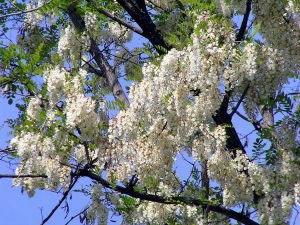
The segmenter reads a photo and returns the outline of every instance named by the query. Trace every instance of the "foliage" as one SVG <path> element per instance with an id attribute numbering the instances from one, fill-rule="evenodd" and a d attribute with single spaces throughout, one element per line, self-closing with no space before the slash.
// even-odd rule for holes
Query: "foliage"
<path id="1" fill-rule="evenodd" d="M 73 0 L 37 0 L 33 1 L 0 1 L 0 59 L 2 96 L 19 109 L 18 119 L 7 120 L 7 124 L 13 131 L 14 136 L 5 152 L 8 159 L 17 159 L 18 164 L 14 175 L 0 177 L 13 177 L 15 185 L 20 185 L 32 197 L 37 189 L 61 192 L 63 197 L 53 212 L 62 204 L 73 191 L 88 195 L 91 201 L 76 217 L 88 224 L 106 224 L 109 215 L 120 216 L 126 224 L 232 224 L 234 220 L 240 224 L 290 224 L 294 208 L 298 209 L 300 203 L 299 104 L 299 78 L 300 52 L 299 1 L 203 0 L 148 0 Z M 83 188 L 76 189 L 77 181 L 86 177 L 91 182 Z M 51 212 L 42 223 L 46 223 L 51 217 Z M 15 35 L 9 40 L 9 32 Z"/>

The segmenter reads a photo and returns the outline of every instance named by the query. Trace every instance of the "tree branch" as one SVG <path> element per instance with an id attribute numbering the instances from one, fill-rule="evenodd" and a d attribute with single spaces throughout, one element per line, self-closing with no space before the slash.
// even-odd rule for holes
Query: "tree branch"
<path id="1" fill-rule="evenodd" d="M 235 114 L 238 109 L 240 105 L 244 99 L 246 95 L 248 90 L 249 90 L 250 84 L 250 82 L 246 87 L 242 94 L 242 95 L 235 107 L 229 115 L 231 117 Z"/>
<path id="2" fill-rule="evenodd" d="M 252 220 L 242 213 L 238 213 L 233 210 L 224 208 L 224 207 L 217 205 L 212 205 L 206 202 L 196 199 L 185 197 L 179 196 L 165 197 L 136 191 L 132 188 L 124 187 L 117 185 L 112 185 L 106 180 L 94 173 L 88 170 L 80 169 L 78 175 L 81 176 L 88 177 L 93 180 L 97 181 L 105 187 L 126 195 L 143 200 L 160 203 L 167 204 L 177 204 L 182 203 L 180 204 L 199 206 L 206 207 L 208 211 L 216 212 L 226 216 L 229 218 L 234 219 L 247 225 L 259 225 L 258 223 Z"/>
<path id="3" fill-rule="evenodd" d="M 65 225 L 67 225 L 71 222 L 77 217 L 86 212 L 89 208 L 90 207 L 87 207 L 75 215 L 70 218 Z"/>
<path id="4" fill-rule="evenodd" d="M 243 19 L 241 25 L 241 26 L 237 35 L 236 40 L 238 42 L 242 41 L 244 38 L 245 33 L 247 28 L 247 25 L 249 18 L 251 10 L 251 8 L 252 0 L 247 0 L 246 5 L 246 11 L 243 17 Z"/>
<path id="5" fill-rule="evenodd" d="M 236 111 L 236 114 L 242 119 L 252 124 L 255 129 L 256 130 L 260 132 L 261 132 L 261 127 L 260 122 L 256 121 L 251 122 L 248 118 L 240 113 L 241 112 Z"/>
<path id="6" fill-rule="evenodd" d="M 141 34 L 139 35 L 144 36 L 144 34 L 142 30 L 125 21 L 113 14 L 101 8 L 97 7 L 96 10 L 101 14 L 102 14 L 115 21 L 122 25 L 138 34 Z M 95 3 L 96 2 L 93 0 L 87 0 L 87 2 Z M 97 4 L 93 4 L 95 5 Z"/>
<path id="7" fill-rule="evenodd" d="M 125 103 L 126 107 L 130 106 L 129 105 L 129 101 L 119 81 L 118 82 L 118 77 L 113 71 L 107 60 L 99 49 L 97 44 L 95 40 L 94 39 L 90 37 L 91 44 L 89 52 L 93 57 L 99 67 L 103 73 L 112 92 L 114 97 L 118 100 Z M 77 11 L 76 5 L 73 4 L 68 7 L 67 12 L 72 22 L 77 30 L 81 31 L 85 31 L 86 29 L 85 24 L 83 19 Z"/>
<path id="8" fill-rule="evenodd" d="M 71 181 L 71 182 L 67 190 L 67 191 L 64 192 L 63 196 L 57 204 L 52 210 L 46 218 L 42 221 L 41 225 L 43 225 L 49 220 L 59 207 L 62 203 L 67 197 L 69 193 L 76 183 L 79 178 L 77 175 L 73 181 Z"/>
<path id="9" fill-rule="evenodd" d="M 241 150 L 246 154 L 246 152 L 231 121 L 231 115 L 227 113 L 228 106 L 230 95 L 231 97 L 231 91 L 226 91 L 223 100 L 220 107 L 217 111 L 215 116 L 212 117 L 217 125 L 228 125 L 228 127 L 226 127 L 226 132 L 229 137 L 227 140 L 226 146 L 232 153 L 233 151 L 234 158 L 236 154 L 236 150 L 240 149 Z M 245 12 L 241 26 L 235 40 L 237 42 L 239 42 L 243 40 L 247 28 L 247 24 L 250 16 L 252 0 L 247 0 L 246 12 Z"/>
<path id="10" fill-rule="evenodd" d="M 36 11 L 43 7 L 51 2 L 51 0 L 47 2 L 45 2 L 45 3 L 41 5 L 36 7 L 36 8 L 25 10 L 19 11 L 17 12 L 4 15 L 0 15 L 0 19 L 8 17 L 15 16 L 28 13 Z"/>
<path id="11" fill-rule="evenodd" d="M 31 174 L 20 175 L 4 174 L 0 174 L 0 179 L 3 178 L 48 178 L 48 176 L 43 174 L 39 175 L 29 175 Z"/>
<path id="12" fill-rule="evenodd" d="M 210 179 L 209 180 L 208 169 L 208 164 L 207 166 L 208 160 L 204 160 L 204 162 L 201 162 L 201 178 L 202 182 L 201 183 L 201 187 L 204 192 L 204 196 L 206 201 L 209 201 Z M 205 221 L 209 220 L 208 219 L 208 207 L 203 207 L 203 212 Z"/>
<path id="13" fill-rule="evenodd" d="M 6 149 L 0 149 L 0 153 L 11 154 L 16 153 L 16 150 L 9 147 L 4 148 Z M 9 92 L 8 90 L 7 92 Z"/>
<path id="14" fill-rule="evenodd" d="M 226 92 L 224 96 L 224 98 L 218 110 L 217 110 L 215 115 L 213 115 L 213 118 L 216 124 L 216 125 L 225 126 L 226 133 L 228 136 L 226 143 L 226 147 L 229 151 L 233 153 L 233 156 L 235 159 L 237 150 L 242 150 L 245 155 L 247 153 L 246 152 L 233 125 L 232 121 L 232 117 L 227 113 L 228 106 L 231 92 Z"/>
<path id="15" fill-rule="evenodd" d="M 171 47 L 165 41 L 159 31 L 156 27 L 146 9 L 143 5 L 144 0 L 141 2 L 139 1 L 137 5 L 133 4 L 128 1 L 124 0 L 117 0 L 117 1 L 128 13 L 135 21 L 141 28 L 143 31 L 143 36 L 147 38 L 152 44 L 155 48 L 157 52 L 161 55 L 165 54 L 165 52 L 160 48 L 163 48 L 170 51 Z"/>

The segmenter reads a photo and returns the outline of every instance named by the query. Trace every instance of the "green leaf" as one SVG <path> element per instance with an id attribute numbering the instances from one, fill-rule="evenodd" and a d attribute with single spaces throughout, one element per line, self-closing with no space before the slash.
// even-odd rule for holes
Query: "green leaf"
<path id="1" fill-rule="evenodd" d="M 172 94 L 173 93 L 170 93 L 164 97 L 164 103 L 168 104 L 166 103 L 168 103 L 170 98 L 171 98 Z"/>

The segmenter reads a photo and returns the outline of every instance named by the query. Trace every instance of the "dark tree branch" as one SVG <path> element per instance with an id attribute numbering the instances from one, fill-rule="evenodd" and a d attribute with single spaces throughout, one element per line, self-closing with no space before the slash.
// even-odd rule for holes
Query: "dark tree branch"
<path id="1" fill-rule="evenodd" d="M 247 153 L 246 152 L 233 125 L 231 120 L 232 116 L 231 115 L 227 113 L 229 101 L 231 95 L 231 91 L 226 91 L 223 100 L 219 109 L 217 110 L 216 115 L 212 116 L 214 120 L 217 125 L 226 125 L 226 132 L 229 137 L 228 137 L 226 145 L 227 149 L 233 153 L 234 158 L 235 158 L 237 149 L 238 150 L 242 150 L 245 155 Z M 246 12 L 245 12 L 241 26 L 237 35 L 235 41 L 238 42 L 242 41 L 244 38 L 251 9 L 252 0 L 247 0 Z"/>
<path id="2" fill-rule="evenodd" d="M 87 211 L 89 208 L 90 207 L 88 207 L 84 209 L 75 215 L 70 218 L 65 225 L 67 225 L 71 222 L 76 218 Z"/>
<path id="3" fill-rule="evenodd" d="M 147 10 L 145 2 L 145 0 L 133 0 L 135 1 L 129 0 L 133 3 L 135 2 L 135 3 L 138 7 L 139 8 L 143 10 L 144 11 L 146 11 Z"/>
<path id="4" fill-rule="evenodd" d="M 261 126 L 259 121 L 255 121 L 253 122 L 251 121 L 246 117 L 240 113 L 241 112 L 236 111 L 236 114 L 241 118 L 247 122 L 251 123 L 255 129 L 256 130 L 260 132 L 261 132 Z"/>
<path id="5" fill-rule="evenodd" d="M 137 1 L 137 4 L 133 4 L 132 1 L 121 0 L 117 0 L 117 1 L 128 13 L 141 28 L 143 31 L 143 36 L 147 38 L 152 44 L 155 48 L 157 52 L 161 55 L 165 54 L 165 52 L 160 48 L 163 48 L 170 51 L 171 47 L 165 41 L 156 26 L 153 22 L 148 12 L 147 12 L 144 0 L 141 0 Z"/>
<path id="6" fill-rule="evenodd" d="M 259 225 L 258 223 L 252 220 L 247 216 L 243 214 L 230 209 L 227 209 L 221 206 L 217 205 L 212 205 L 206 202 L 200 201 L 202 200 L 192 198 L 177 196 L 170 197 L 166 197 L 150 194 L 143 192 L 137 192 L 132 188 L 124 187 L 117 185 L 112 185 L 106 180 L 94 173 L 88 170 L 81 169 L 77 175 L 87 177 L 100 183 L 104 187 L 108 188 L 123 194 L 129 195 L 129 196 L 143 200 L 160 203 L 167 204 L 177 204 L 179 203 L 187 205 L 192 205 L 205 207 L 209 211 L 216 212 L 245 224 L 246 225 Z"/>
<path id="7" fill-rule="evenodd" d="M 0 179 L 3 178 L 48 178 L 48 176 L 43 174 L 39 175 L 32 175 L 30 174 L 20 175 L 4 174 L 0 174 Z"/>
<path id="8" fill-rule="evenodd" d="M 88 64 L 82 67 L 87 70 L 89 73 L 93 73 L 100 77 L 104 77 L 104 75 L 101 70 L 95 68 L 90 64 Z"/>
<path id="9" fill-rule="evenodd" d="M 134 25 L 127 22 L 115 15 L 101 8 L 97 7 L 96 10 L 101 14 L 102 14 L 115 21 L 127 28 L 138 34 L 141 34 L 139 35 L 144 36 L 144 34 L 142 30 L 137 27 L 134 26 Z M 87 2 L 90 2 L 95 3 L 95 1 L 93 0 L 87 0 Z M 95 5 L 98 3 L 94 4 Z"/>
<path id="10" fill-rule="evenodd" d="M 109 18 L 117 22 L 127 28 L 138 34 L 141 34 L 139 35 L 144 36 L 143 31 L 137 27 L 136 27 L 133 25 L 112 14 L 100 8 L 97 8 L 97 11 L 102 14 L 107 16 Z"/>
<path id="11" fill-rule="evenodd" d="M 52 210 L 46 218 L 42 221 L 41 225 L 44 225 L 52 216 L 60 206 L 67 197 L 70 192 L 76 183 L 79 178 L 80 177 L 76 176 L 73 181 L 72 180 L 68 188 L 63 194 L 63 196 L 57 204 Z"/>
<path id="12" fill-rule="evenodd" d="M 91 49 L 90 51 L 98 66 L 100 67 L 104 74 L 108 84 L 112 92 L 114 97 L 118 100 L 125 103 L 126 107 L 130 106 L 129 105 L 129 101 L 119 81 L 118 82 L 118 77 L 113 71 L 111 67 L 106 59 L 99 49 L 96 43 L 92 38 L 91 40 Z"/>
<path id="13" fill-rule="evenodd" d="M 234 114 L 235 114 L 238 109 L 240 105 L 244 99 L 249 89 L 250 85 L 250 82 L 246 87 L 242 94 L 242 95 L 235 107 L 229 115 L 230 115 L 231 118 Z"/>
<path id="14" fill-rule="evenodd" d="M 4 148 L 6 149 L 0 149 L 0 153 L 11 154 L 16 153 L 16 150 L 9 147 Z M 29 96 L 23 95 L 21 96 L 27 97 Z M 9 92 L 7 93 L 11 93 L 13 92 Z"/>
<path id="15" fill-rule="evenodd" d="M 36 11 L 40 9 L 51 2 L 51 1 L 52 0 L 48 1 L 41 5 L 31 9 L 25 10 L 20 11 L 8 14 L 2 15 L 0 15 L 0 19 L 8 17 L 15 16 L 23 14 L 30 13 Z"/>
<path id="16" fill-rule="evenodd" d="M 247 0 L 246 7 L 246 11 L 243 18 L 241 25 L 241 26 L 237 35 L 236 40 L 238 42 L 242 41 L 244 38 L 247 27 L 247 25 L 249 18 L 251 10 L 252 0 Z"/>
<path id="17" fill-rule="evenodd" d="M 208 160 L 203 161 L 205 162 L 201 162 L 201 179 L 202 179 L 201 183 L 201 187 L 204 192 L 204 197 L 206 201 L 209 201 L 210 179 L 209 180 L 208 169 L 208 164 L 207 166 Z M 203 209 L 203 213 L 205 221 L 209 220 L 208 219 L 209 208 L 206 206 L 204 206 Z"/>
<path id="18" fill-rule="evenodd" d="M 216 124 L 216 125 L 225 126 L 226 133 L 228 136 L 226 143 L 226 147 L 229 151 L 233 153 L 233 156 L 235 159 L 237 150 L 242 150 L 245 155 L 247 153 L 246 152 L 242 143 L 241 142 L 239 137 L 233 125 L 232 121 L 232 117 L 227 113 L 230 96 L 231 92 L 226 92 L 224 96 L 224 98 L 220 107 L 217 111 L 215 115 L 213 115 L 213 118 Z"/>

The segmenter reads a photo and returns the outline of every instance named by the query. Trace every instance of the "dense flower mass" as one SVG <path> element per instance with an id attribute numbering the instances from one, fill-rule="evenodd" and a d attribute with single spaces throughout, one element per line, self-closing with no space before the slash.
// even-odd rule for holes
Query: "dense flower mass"
<path id="1" fill-rule="evenodd" d="M 69 58 L 72 60 L 79 58 L 79 57 L 82 52 L 87 50 L 90 46 L 90 39 L 86 33 L 79 35 L 75 29 L 75 28 L 69 25 L 69 26 L 65 28 L 62 32 L 61 37 L 59 40 L 58 45 L 58 52 L 60 56 L 64 57 Z"/>
<path id="2" fill-rule="evenodd" d="M 85 97 L 83 85 L 87 75 L 86 71 L 81 70 L 76 74 L 72 74 L 57 66 L 54 68 L 50 68 L 45 71 L 45 79 L 49 96 L 48 100 L 43 97 L 31 98 L 27 110 L 27 116 L 32 124 L 23 128 L 26 129 L 31 129 L 38 125 L 42 119 L 43 123 L 39 128 L 42 132 L 41 134 L 36 128 L 34 132 L 22 132 L 11 141 L 11 145 L 18 150 L 18 154 L 21 160 L 20 166 L 17 170 L 16 174 L 31 174 L 35 173 L 44 174 L 49 178 L 31 179 L 26 179 L 23 181 L 16 181 L 16 184 L 22 184 L 32 194 L 36 188 L 43 188 L 55 190 L 60 186 L 67 188 L 70 181 L 69 177 L 71 170 L 69 163 L 70 158 L 82 164 L 88 160 L 97 158 L 99 153 L 105 157 L 103 138 L 99 129 L 102 122 L 99 116 L 95 110 L 95 101 L 90 97 Z M 75 143 L 70 134 L 74 132 L 79 133 L 82 141 L 89 141 L 98 146 L 87 154 L 84 149 L 84 143 Z M 61 127 L 65 122 L 66 128 Z M 104 163 L 106 159 L 98 161 Z M 53 130 L 54 125 L 58 126 Z M 46 111 L 45 117 L 43 116 Z"/>
<path id="3" fill-rule="evenodd" d="M 13 185 L 20 185 L 32 195 L 36 189 L 61 190 L 67 191 L 74 180 L 85 175 L 94 181 L 81 191 L 92 198 L 83 218 L 92 223 L 107 224 L 110 211 L 121 214 L 125 222 L 133 224 L 227 224 L 242 217 L 246 224 L 256 224 L 256 220 L 267 225 L 288 224 L 294 207 L 300 206 L 299 121 L 299 99 L 298 86 L 290 83 L 292 78 L 298 81 L 300 60 L 299 1 L 281 1 L 277 0 L 255 1 L 238 0 L 218 1 L 169 1 L 110 1 L 97 8 L 96 0 L 84 5 L 72 3 L 72 10 L 56 15 L 57 25 L 53 29 L 45 27 L 58 35 L 59 39 L 46 54 L 37 52 L 26 57 L 32 77 L 42 72 L 43 79 L 26 97 L 24 114 L 16 126 L 15 135 L 10 144 L 20 159 Z M 49 14 L 29 12 L 25 17 L 26 29 L 36 28 L 43 35 L 42 20 L 47 21 Z M 132 30 L 150 40 L 151 44 L 136 48 L 131 46 Z M 189 32 L 171 40 L 174 26 L 179 29 L 183 26 L 191 26 L 184 30 Z M 187 43 L 177 49 L 171 43 L 181 38 Z M 243 20 L 252 21 L 241 25 L 232 15 L 243 15 Z M 27 10 L 47 3 L 43 1 L 27 5 Z M 136 77 L 137 82 L 131 83 L 127 93 L 121 89 Z M 119 101 L 118 97 L 123 94 L 124 99 L 129 98 L 130 104 Z M 179 168 L 181 158 L 189 165 L 183 169 Z M 47 59 L 42 63 L 31 63 L 38 57 Z M 74 15 L 74 8 L 79 6 L 83 8 Z M 23 61 L 18 59 L 17 64 L 25 68 Z M 107 94 L 112 92 L 117 101 L 110 101 L 112 96 Z M 25 174 L 41 175 L 37 177 L 20 176 Z M 106 13 L 105 6 L 116 11 Z M 168 37 L 171 44 L 165 43 L 164 37 Z M 242 213 L 231 213 L 238 208 Z M 104 19 L 101 11 L 110 18 Z M 48 52 L 55 53 L 52 57 L 48 57 Z M 121 11 L 122 7 L 133 12 Z M 237 38 L 244 29 L 242 37 Z M 128 17 L 134 17 L 135 23 Z M 183 12 L 188 9 L 194 12 Z"/>
<path id="4" fill-rule="evenodd" d="M 55 144 L 52 139 L 48 138 L 42 138 L 40 133 L 22 133 L 11 141 L 11 145 L 15 148 L 18 149 L 18 153 L 21 159 L 21 165 L 16 171 L 16 175 L 27 174 L 45 174 L 49 177 L 46 179 L 42 178 L 34 179 L 34 178 L 22 180 L 16 179 L 14 185 L 21 185 L 28 190 L 30 195 L 33 195 L 36 188 L 55 190 L 59 187 L 67 188 L 69 184 L 69 175 L 71 171 L 68 166 L 62 166 L 57 162 L 67 163 L 65 155 L 57 154 Z"/>
<path id="5" fill-rule="evenodd" d="M 244 14 L 246 11 L 246 0 L 229 0 L 227 1 L 217 0 L 216 3 L 218 11 L 224 15 L 228 17 L 231 17 L 233 13 Z"/>
<path id="6" fill-rule="evenodd" d="M 111 125 L 110 132 L 110 139 L 114 147 L 113 151 L 117 166 L 113 167 L 113 173 L 121 180 L 125 179 L 128 175 L 138 171 L 141 180 L 146 179 L 150 173 L 159 180 L 167 170 L 171 172 L 174 160 L 177 154 L 191 144 L 196 146 L 191 150 L 196 158 L 203 160 L 217 149 L 224 147 L 225 139 L 225 134 L 221 127 L 212 126 L 210 120 L 220 103 L 222 94 L 220 90 L 223 62 L 228 60 L 233 42 L 233 34 L 231 30 L 222 29 L 220 25 L 211 23 L 209 15 L 205 14 L 199 17 L 199 21 L 207 23 L 208 33 L 201 33 L 193 35 L 193 44 L 182 51 L 172 50 L 164 57 L 159 66 L 151 64 L 145 65 L 143 69 L 144 78 L 142 82 L 133 85 L 130 90 L 131 106 L 125 111 L 120 112 Z M 231 42 L 232 44 L 219 46 L 218 41 L 221 35 L 225 42 Z M 197 96 L 192 93 L 198 90 L 200 92 Z M 201 45 L 204 41 L 207 45 Z"/>

